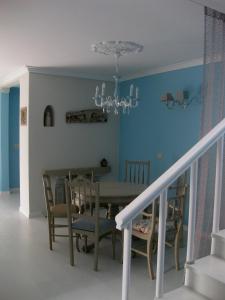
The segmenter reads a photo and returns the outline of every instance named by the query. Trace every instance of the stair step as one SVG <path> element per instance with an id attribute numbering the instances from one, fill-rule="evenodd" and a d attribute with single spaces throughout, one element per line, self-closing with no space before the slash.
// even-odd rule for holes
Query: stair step
<path id="1" fill-rule="evenodd" d="M 225 241 L 225 228 L 224 230 L 221 230 L 217 233 L 212 235 L 217 236 L 223 238 Z"/>
<path id="2" fill-rule="evenodd" d="M 220 232 L 212 235 L 212 239 L 214 240 L 215 247 L 214 254 L 219 257 L 223 259 L 225 259 L 225 230 L 221 230 Z"/>
<path id="3" fill-rule="evenodd" d="M 182 287 L 177 289 L 164 295 L 163 300 L 205 300 L 209 299 L 205 297 L 184 286 Z"/>
<path id="4" fill-rule="evenodd" d="M 187 265 L 186 270 L 187 286 L 199 293 L 210 299 L 217 300 L 225 300 L 225 260 L 222 259 L 216 256 L 211 255 L 198 260 L 192 265 Z"/>

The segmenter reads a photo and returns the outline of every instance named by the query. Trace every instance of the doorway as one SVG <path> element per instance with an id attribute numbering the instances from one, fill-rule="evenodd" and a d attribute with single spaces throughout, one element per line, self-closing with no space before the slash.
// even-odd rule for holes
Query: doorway
<path id="1" fill-rule="evenodd" d="M 19 162 L 19 118 L 20 96 L 20 91 L 19 87 L 12 87 L 9 91 L 9 186 L 10 192 L 19 192 L 20 184 L 20 179 Z"/>

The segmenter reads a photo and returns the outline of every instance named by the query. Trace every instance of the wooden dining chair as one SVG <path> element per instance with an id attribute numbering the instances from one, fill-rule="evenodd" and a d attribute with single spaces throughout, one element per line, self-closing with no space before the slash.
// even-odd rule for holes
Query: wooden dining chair
<path id="1" fill-rule="evenodd" d="M 76 191 L 75 193 L 74 189 L 70 188 L 71 202 L 75 204 L 76 205 L 79 212 L 81 214 L 83 210 L 84 203 L 83 199 L 83 195 L 80 195 L 78 198 Z M 80 176 L 84 176 L 84 178 L 89 179 L 91 182 L 92 184 L 94 181 L 94 173 L 92 170 L 90 173 L 82 174 L 82 175 L 76 172 L 73 172 L 69 171 L 69 176 L 68 176 L 70 184 L 74 179 Z"/>
<path id="2" fill-rule="evenodd" d="M 72 180 L 81 175 L 88 179 L 93 183 L 96 181 L 96 178 L 93 170 L 90 171 L 90 172 L 83 174 L 82 174 L 75 172 L 69 171 L 69 182 L 72 182 Z M 71 199 L 72 203 L 74 203 L 82 212 L 82 206 L 83 205 L 79 206 L 79 200 L 76 196 L 76 192 L 75 194 L 72 189 L 70 189 L 71 195 Z M 105 215 L 107 219 L 109 216 L 109 205 L 107 204 L 101 204 L 100 202 L 100 207 L 105 209 Z M 81 201 L 82 203 L 82 199 L 80 199 Z"/>
<path id="3" fill-rule="evenodd" d="M 57 204 L 55 203 L 53 195 L 51 183 L 51 179 L 49 175 L 43 174 L 42 177 L 43 186 L 44 190 L 44 195 L 46 207 L 48 223 L 49 240 L 49 244 L 50 250 L 53 250 L 53 245 L 52 245 L 55 240 L 55 237 L 68 237 L 68 235 L 64 234 L 56 234 L 55 231 L 56 228 L 64 228 L 68 226 L 67 223 L 63 224 L 59 224 L 55 223 L 55 219 L 58 218 L 66 218 L 67 216 L 67 205 L 63 203 Z M 72 204 L 71 209 L 74 213 L 78 211 L 77 206 L 73 205 Z"/>
<path id="4" fill-rule="evenodd" d="M 167 222 L 166 220 L 166 245 L 174 248 L 174 257 L 176 270 L 179 270 L 179 251 L 180 241 L 183 235 L 183 226 L 184 204 L 188 187 L 186 180 L 186 174 L 178 178 L 177 182 L 168 189 L 175 190 L 175 195 L 168 197 Z M 152 206 L 149 207 L 150 212 L 143 212 L 141 218 L 133 221 L 133 226 L 132 235 L 139 239 L 146 241 L 146 246 L 145 251 L 139 249 L 139 247 L 133 247 L 132 250 L 133 252 L 144 256 L 147 258 L 149 275 L 151 279 L 155 279 L 155 274 L 153 268 L 153 257 L 154 253 L 157 248 L 158 232 L 158 200 L 155 200 Z"/>
<path id="5" fill-rule="evenodd" d="M 174 248 L 174 253 L 175 265 L 177 272 L 180 268 L 179 257 L 180 242 L 183 241 L 183 227 L 184 215 L 185 201 L 187 194 L 189 185 L 187 183 L 187 172 L 177 179 L 176 184 L 169 187 L 169 190 L 175 192 L 174 196 L 172 195 L 168 197 L 167 223 L 166 245 Z"/>
<path id="6" fill-rule="evenodd" d="M 133 246 L 132 248 L 132 252 L 146 257 L 147 259 L 148 269 L 149 275 L 151 279 L 154 279 L 155 277 L 153 266 L 153 260 L 154 250 L 156 246 L 157 241 L 156 232 L 155 230 L 158 223 L 158 220 L 156 214 L 156 208 L 158 200 L 155 200 L 152 205 L 148 208 L 149 212 L 146 211 L 141 213 L 141 218 L 137 220 L 133 221 L 133 225 L 132 236 L 145 241 L 145 245 L 143 249 L 137 246 L 137 247 Z"/>
<path id="7" fill-rule="evenodd" d="M 149 185 L 150 181 L 150 161 L 143 161 L 139 160 L 139 161 L 126 160 L 125 163 L 125 177 L 124 181 L 127 182 L 139 184 L 144 184 Z"/>
<path id="8" fill-rule="evenodd" d="M 108 235 L 112 235 L 112 246 L 113 258 L 115 258 L 116 227 L 116 224 L 114 220 L 104 218 L 100 218 L 99 213 L 99 183 L 94 183 L 89 179 L 88 179 L 83 176 L 78 176 L 70 182 L 67 180 L 65 180 L 65 188 L 67 207 L 68 222 L 69 236 L 70 258 L 70 262 L 73 267 L 74 263 L 74 245 L 73 240 L 75 235 L 76 240 L 83 238 L 85 243 L 85 247 L 87 247 L 87 240 L 94 240 L 94 270 L 97 271 L 98 269 L 98 261 L 99 243 L 102 238 Z M 74 215 L 71 211 L 71 194 L 75 194 L 77 200 L 79 204 L 79 209 L 78 214 Z"/>

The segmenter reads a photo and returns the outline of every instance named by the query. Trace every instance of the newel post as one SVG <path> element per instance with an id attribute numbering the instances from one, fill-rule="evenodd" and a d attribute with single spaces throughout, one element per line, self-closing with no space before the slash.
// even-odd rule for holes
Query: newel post
<path id="1" fill-rule="evenodd" d="M 132 225 L 132 221 L 130 221 L 126 227 L 124 229 L 124 237 L 123 256 L 123 266 L 122 285 L 122 300 L 128 300 L 129 298 L 130 277 L 130 273 L 131 257 L 131 241 Z"/>

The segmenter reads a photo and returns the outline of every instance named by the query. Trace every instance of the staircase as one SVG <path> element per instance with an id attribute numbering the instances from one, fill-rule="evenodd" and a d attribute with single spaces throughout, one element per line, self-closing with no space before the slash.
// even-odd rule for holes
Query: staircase
<path id="1" fill-rule="evenodd" d="M 216 234 L 213 234 L 213 238 L 215 243 L 215 253 L 206 257 L 202 258 L 198 260 L 193 264 L 186 266 L 185 282 L 185 286 L 184 286 L 169 293 L 164 295 L 162 299 L 171 300 L 179 299 L 182 300 L 201 300 L 206 299 L 221 300 L 225 300 L 225 229 Z"/>
<path id="2" fill-rule="evenodd" d="M 116 216 L 117 228 L 124 231 L 123 264 L 122 293 L 122 300 L 129 300 L 129 295 L 130 275 L 131 269 L 130 265 L 131 261 L 131 245 L 132 221 L 137 216 L 157 198 L 160 197 L 158 239 L 156 287 L 155 299 L 176 300 L 202 300 L 206 299 L 219 300 L 225 300 L 225 230 L 220 230 L 219 226 L 222 191 L 222 183 L 224 152 L 225 119 L 224 119 L 216 126 L 192 148 L 180 159 L 152 184 L 129 205 Z M 169 186 L 182 174 L 190 168 L 190 183 L 188 233 L 187 250 L 185 272 L 185 281 L 184 286 L 164 295 L 164 269 L 165 247 L 166 218 L 167 214 L 167 191 Z M 217 145 L 214 203 L 211 254 L 203 258 L 196 260 L 194 258 L 194 246 L 195 236 L 196 214 L 197 185 L 198 179 L 198 163 L 200 158 L 215 144 Z M 139 299 L 141 300 L 141 294 Z"/>

